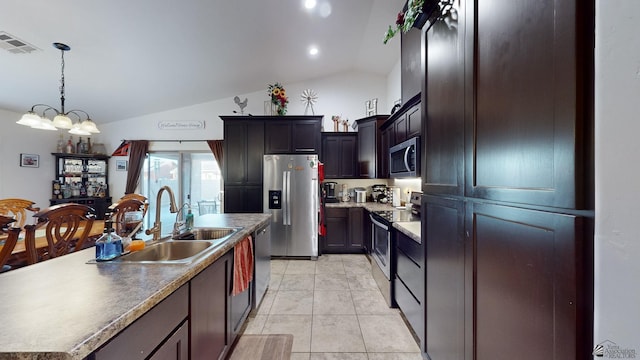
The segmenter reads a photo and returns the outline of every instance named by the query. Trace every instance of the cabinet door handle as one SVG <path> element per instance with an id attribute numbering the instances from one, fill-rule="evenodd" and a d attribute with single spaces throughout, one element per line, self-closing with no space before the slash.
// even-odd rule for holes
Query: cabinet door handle
<path id="1" fill-rule="evenodd" d="M 295 151 L 299 151 L 312 152 L 316 151 L 316 149 L 312 148 L 295 148 Z"/>

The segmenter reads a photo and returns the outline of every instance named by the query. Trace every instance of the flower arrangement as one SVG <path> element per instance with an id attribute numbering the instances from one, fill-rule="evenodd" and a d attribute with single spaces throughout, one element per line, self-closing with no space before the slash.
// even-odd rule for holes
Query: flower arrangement
<path id="1" fill-rule="evenodd" d="M 268 84 L 268 95 L 270 96 L 272 105 L 275 105 L 276 109 L 276 113 L 279 115 L 285 115 L 287 111 L 288 98 L 286 95 L 286 91 L 280 83 L 276 82 L 275 84 Z"/>
<path id="2" fill-rule="evenodd" d="M 398 13 L 397 18 L 395 23 L 396 27 L 394 28 L 390 25 L 387 30 L 384 37 L 383 41 L 384 45 L 400 31 L 407 33 L 414 25 L 414 24 L 422 12 L 423 12 L 424 0 L 408 0 L 407 5 L 406 11 L 402 11 Z"/>

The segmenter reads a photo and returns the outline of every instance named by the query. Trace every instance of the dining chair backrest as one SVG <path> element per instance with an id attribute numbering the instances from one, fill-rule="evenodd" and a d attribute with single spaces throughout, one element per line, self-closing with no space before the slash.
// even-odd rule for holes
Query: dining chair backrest
<path id="1" fill-rule="evenodd" d="M 8 266 L 7 267 L 6 263 L 10 257 L 15 246 L 18 240 L 19 234 L 21 230 L 19 227 L 13 227 L 9 226 L 9 224 L 16 221 L 14 218 L 9 217 L 0 215 L 0 228 L 8 235 L 4 239 L 4 243 L 0 252 L 0 272 L 4 272 L 12 268 Z"/>
<path id="2" fill-rule="evenodd" d="M 144 203 L 143 216 L 145 216 L 147 212 L 149 205 L 149 203 L 147 197 L 143 196 L 144 195 L 133 193 L 129 193 L 131 194 L 126 194 L 120 198 L 119 202 L 124 200 L 133 199 L 138 200 Z"/>
<path id="3" fill-rule="evenodd" d="M 9 217 L 13 217 L 16 221 L 14 225 L 16 227 L 21 228 L 25 225 L 27 221 L 28 215 L 27 211 L 37 212 L 41 209 L 33 206 L 35 202 L 29 200 L 16 198 L 9 198 L 7 199 L 0 199 L 0 214 Z"/>
<path id="4" fill-rule="evenodd" d="M 87 239 L 92 228 L 95 217 L 94 209 L 83 204 L 67 203 L 49 207 L 35 214 L 38 222 L 34 225 L 25 225 L 25 245 L 27 253 L 27 263 L 32 264 L 41 261 L 60 256 L 82 249 L 84 243 Z M 46 236 L 47 246 L 41 254 L 37 249 L 35 239 L 37 230 L 44 230 L 44 236 Z"/>
<path id="5" fill-rule="evenodd" d="M 116 233 L 121 236 L 130 236 L 134 235 L 140 227 L 138 226 L 142 223 L 145 212 L 145 203 L 138 199 L 134 198 L 128 198 L 113 204 L 108 208 L 108 214 L 113 223 Z"/>

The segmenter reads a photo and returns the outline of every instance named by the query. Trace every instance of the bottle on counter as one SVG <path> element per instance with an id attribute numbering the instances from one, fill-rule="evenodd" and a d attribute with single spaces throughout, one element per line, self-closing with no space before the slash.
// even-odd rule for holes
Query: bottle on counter
<path id="1" fill-rule="evenodd" d="M 97 240 L 95 244 L 96 256 L 96 261 L 106 261 L 111 260 L 119 256 L 123 253 L 123 247 L 122 238 L 114 232 L 113 226 L 113 222 L 110 220 L 105 221 L 105 226 L 103 235 Z"/>
<path id="2" fill-rule="evenodd" d="M 194 216 L 192 212 L 191 207 L 189 206 L 185 221 L 186 230 L 189 231 L 193 229 L 194 220 Z"/>

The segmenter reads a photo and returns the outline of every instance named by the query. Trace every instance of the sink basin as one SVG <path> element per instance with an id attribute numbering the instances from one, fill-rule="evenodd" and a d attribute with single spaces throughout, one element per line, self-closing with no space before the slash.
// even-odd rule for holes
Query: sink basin
<path id="1" fill-rule="evenodd" d="M 227 238 L 231 236 L 237 232 L 241 228 L 229 227 L 222 227 L 210 228 L 201 227 L 197 228 L 194 228 L 190 231 L 173 238 L 176 240 L 211 240 L 218 239 Z"/>
<path id="2" fill-rule="evenodd" d="M 142 250 L 127 254 L 113 260 L 112 262 L 131 263 L 189 263 L 193 261 L 200 255 L 205 253 L 223 243 L 223 240 L 217 241 L 191 241 L 169 240 L 149 245 Z"/>

